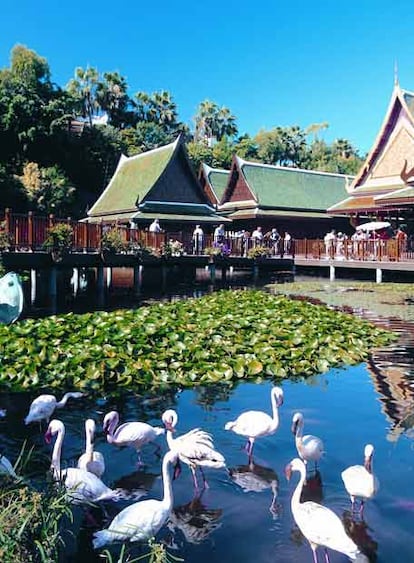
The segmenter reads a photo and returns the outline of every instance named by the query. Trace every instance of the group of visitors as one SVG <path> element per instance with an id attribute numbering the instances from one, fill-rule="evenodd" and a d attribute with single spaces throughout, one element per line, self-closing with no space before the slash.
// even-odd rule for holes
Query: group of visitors
<path id="1" fill-rule="evenodd" d="M 234 239 L 233 244 L 239 246 L 239 251 L 242 256 L 247 256 L 248 250 L 257 246 L 261 246 L 270 248 L 274 256 L 292 253 L 291 252 L 292 236 L 286 231 L 281 235 L 276 227 L 271 228 L 270 230 L 264 233 L 261 226 L 257 226 L 252 232 L 243 229 L 235 233 L 233 232 L 226 233 L 225 224 L 221 223 L 213 230 L 212 245 L 218 247 L 226 248 L 231 246 L 230 240 Z M 206 245 L 206 237 L 203 228 L 197 223 L 192 233 L 191 244 L 193 254 L 202 254 Z M 159 219 L 154 219 L 149 226 L 148 231 L 155 234 L 164 232 L 160 224 Z"/>
<path id="2" fill-rule="evenodd" d="M 356 258 L 363 252 L 370 251 L 374 259 L 376 258 L 379 250 L 381 241 L 385 241 L 393 239 L 397 241 L 399 246 L 398 250 L 403 252 L 406 248 L 408 236 L 403 227 L 398 227 L 395 231 L 390 227 L 384 227 L 376 229 L 366 229 L 362 226 L 356 228 L 354 233 L 350 236 L 345 233 L 339 231 L 338 234 L 334 228 L 324 236 L 325 254 L 327 259 L 343 259 L 346 257 Z"/>

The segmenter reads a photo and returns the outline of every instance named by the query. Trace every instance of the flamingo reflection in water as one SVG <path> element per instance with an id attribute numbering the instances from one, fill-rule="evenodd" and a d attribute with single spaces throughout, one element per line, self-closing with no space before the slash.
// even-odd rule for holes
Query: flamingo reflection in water
<path id="1" fill-rule="evenodd" d="M 378 543 L 374 540 L 370 534 L 371 529 L 370 528 L 363 518 L 355 520 L 355 514 L 350 511 L 344 511 L 342 517 L 343 522 L 347 533 L 364 552 L 368 557 L 370 562 L 373 562 L 377 560 Z"/>
<path id="2" fill-rule="evenodd" d="M 344 554 L 350 559 L 359 563 L 368 563 L 368 558 L 363 554 L 358 546 L 347 534 L 344 526 L 340 518 L 330 509 L 318 503 L 311 501 L 301 502 L 301 496 L 306 477 L 306 468 L 304 463 L 300 458 L 295 458 L 287 465 L 285 470 L 286 476 L 289 480 L 293 471 L 299 472 L 300 478 L 291 499 L 291 508 L 294 519 L 297 525 L 302 533 L 308 541 L 312 550 L 314 563 L 318 563 L 317 547 L 325 547 L 325 559 L 326 563 L 330 563 L 328 548 Z"/>
<path id="3" fill-rule="evenodd" d="M 174 535 L 174 543 L 176 539 L 176 532 L 180 530 L 186 542 L 194 545 L 199 544 L 206 540 L 208 536 L 221 526 L 220 520 L 223 513 L 223 509 L 216 509 L 208 508 L 203 504 L 202 499 L 205 489 L 203 489 L 200 494 L 195 495 L 191 501 L 178 507 L 174 508 L 170 516 L 168 527 Z"/>
<path id="4" fill-rule="evenodd" d="M 280 504 L 277 503 L 277 499 L 279 490 L 279 478 L 273 469 L 256 464 L 252 459 L 248 465 L 242 465 L 229 469 L 229 474 L 232 480 L 245 492 L 260 492 L 271 489 L 272 493 L 272 499 L 269 510 L 275 519 L 280 515 Z"/>

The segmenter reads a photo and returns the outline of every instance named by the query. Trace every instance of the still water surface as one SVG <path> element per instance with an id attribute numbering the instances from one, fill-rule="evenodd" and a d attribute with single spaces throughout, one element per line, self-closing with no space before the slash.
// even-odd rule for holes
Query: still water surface
<path id="1" fill-rule="evenodd" d="M 374 352 L 371 362 L 332 371 L 302 382 L 282 382 L 285 398 L 280 414 L 281 421 L 277 434 L 257 440 L 254 455 L 255 467 L 249 467 L 242 437 L 224 430 L 225 423 L 236 418 L 243 410 L 258 409 L 271 413 L 270 396 L 271 383 L 255 384 L 243 383 L 232 389 L 219 386 L 181 392 L 175 389 L 162 396 L 127 395 L 118 397 L 87 398 L 71 402 L 57 414 L 67 427 L 62 461 L 68 466 L 74 466 L 84 447 L 84 419 L 91 416 L 97 423 L 96 449 L 104 454 L 106 461 L 104 480 L 109 486 L 147 489 L 147 498 L 161 498 L 160 462 L 149 445 L 143 451 L 145 467 L 137 469 L 135 454 L 129 449 L 118 449 L 106 443 L 101 429 L 104 413 L 114 409 L 120 411 L 121 421 L 140 420 L 161 425 L 161 414 L 167 408 L 174 407 L 179 414 L 178 435 L 198 426 L 213 434 L 217 449 L 225 456 L 228 470 L 206 470 L 206 476 L 210 486 L 200 498 L 194 497 L 190 471 L 184 466 L 180 478 L 174 482 L 174 509 L 170 524 L 159 534 L 171 553 L 184 558 L 186 562 L 236 561 L 240 563 L 295 562 L 312 562 L 311 550 L 294 524 L 290 509 L 290 498 L 298 479 L 295 473 L 289 484 L 284 475 L 284 467 L 296 454 L 291 427 L 292 414 L 300 410 L 305 416 L 305 433 L 311 433 L 323 438 L 326 453 L 320 465 L 320 474 L 311 483 L 311 494 L 342 517 L 354 539 L 370 555 L 370 560 L 384 563 L 414 561 L 414 542 L 412 534 L 414 523 L 414 370 L 413 366 L 414 326 L 408 321 L 391 316 L 381 321 L 400 333 L 399 344 Z M 14 462 L 25 438 L 41 456 L 30 468 L 33 478 L 41 482 L 45 477 L 50 459 L 51 448 L 45 444 L 38 426 L 25 427 L 23 421 L 33 395 L 0 395 L 0 407 L 7 408 L 9 416 L 0 422 L 0 449 Z M 375 445 L 374 470 L 380 481 L 380 489 L 375 499 L 367 503 L 363 520 L 351 521 L 349 499 L 339 474 L 346 466 L 363 463 L 363 447 L 368 442 Z M 124 502 L 105 505 L 106 513 L 94 511 L 95 524 L 76 508 L 75 540 L 70 537 L 62 563 L 103 561 L 91 549 L 92 533 L 125 506 Z M 344 555 L 331 552 L 331 563 L 348 561 Z M 131 554 L 136 555 L 146 552 L 134 545 Z M 166 440 L 160 436 L 159 443 L 166 452 Z M 120 546 L 115 546 L 112 552 L 116 557 Z"/>

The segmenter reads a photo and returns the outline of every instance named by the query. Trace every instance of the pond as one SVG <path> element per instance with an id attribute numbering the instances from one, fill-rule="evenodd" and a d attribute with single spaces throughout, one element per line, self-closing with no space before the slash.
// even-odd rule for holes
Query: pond
<path id="1" fill-rule="evenodd" d="M 67 427 L 62 459 L 65 465 L 73 467 L 84 448 L 84 421 L 88 416 L 96 420 L 98 430 L 94 447 L 105 455 L 106 469 L 103 479 L 109 486 L 147 490 L 147 498 L 162 498 L 160 462 L 150 445 L 143 449 L 144 466 L 138 469 L 136 455 L 129 448 L 119 449 L 106 443 L 102 430 L 103 415 L 111 410 L 119 410 L 121 421 L 139 420 L 160 426 L 162 411 L 172 406 L 178 414 L 177 436 L 197 426 L 213 434 L 216 448 L 225 456 L 227 469 L 205 470 L 209 486 L 198 498 L 194 496 L 190 470 L 184 466 L 181 476 L 174 483 L 174 510 L 170 521 L 160 534 L 170 553 L 183 558 L 186 562 L 235 561 L 239 563 L 292 562 L 312 562 L 312 552 L 293 521 L 289 501 L 297 481 L 297 474 L 288 483 L 284 474 L 284 467 L 296 454 L 291 424 L 293 414 L 299 410 L 305 417 L 305 433 L 315 434 L 323 439 L 326 452 L 319 466 L 319 474 L 310 480 L 311 495 L 333 510 L 342 518 L 355 541 L 369 555 L 371 562 L 414 561 L 412 531 L 414 520 L 413 454 L 414 400 L 414 368 L 413 364 L 414 328 L 410 321 L 401 321 L 390 313 L 389 318 L 380 322 L 398 331 L 401 336 L 398 343 L 373 353 L 371 362 L 341 369 L 335 369 L 302 382 L 283 381 L 284 403 L 280 408 L 280 427 L 274 435 L 257 440 L 254 451 L 254 466 L 249 467 L 242 437 L 224 430 L 225 423 L 236 418 L 244 410 L 257 409 L 271 413 L 270 395 L 271 383 L 242 383 L 234 388 L 216 386 L 180 392 L 174 389 L 160 396 L 130 394 L 93 400 L 87 397 L 71 401 L 57 414 Z M 30 466 L 31 475 L 40 482 L 44 479 L 50 460 L 51 446 L 46 445 L 38 425 L 24 426 L 23 419 L 34 396 L 27 394 L 0 395 L 0 406 L 7 409 L 8 416 L 0 421 L 0 450 L 14 462 L 25 439 L 41 454 Z M 341 479 L 341 471 L 350 465 L 363 463 L 363 447 L 368 443 L 375 444 L 374 470 L 380 481 L 380 488 L 376 497 L 367 503 L 363 519 L 351 519 L 349 498 Z M 105 503 L 105 512 L 93 511 L 93 518 L 85 516 L 84 510 L 75 509 L 75 540 L 68 534 L 63 563 L 103 561 L 91 546 L 92 533 L 106 524 L 127 502 Z M 344 555 L 331 551 L 331 563 L 348 561 Z M 131 556 L 147 552 L 138 546 L 132 546 Z M 165 439 L 162 435 L 158 440 L 164 453 L 167 449 Z M 115 545 L 111 550 L 115 558 L 121 547 Z"/>

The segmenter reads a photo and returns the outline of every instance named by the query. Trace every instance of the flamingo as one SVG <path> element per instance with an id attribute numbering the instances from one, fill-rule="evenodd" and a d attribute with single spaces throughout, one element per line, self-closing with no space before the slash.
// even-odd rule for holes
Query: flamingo
<path id="1" fill-rule="evenodd" d="M 256 464 L 252 459 L 248 465 L 242 465 L 229 469 L 229 474 L 231 478 L 237 485 L 241 487 L 244 492 L 261 492 L 268 489 L 272 489 L 272 499 L 269 510 L 274 516 L 278 515 L 280 507 L 277 502 L 277 498 L 279 491 L 279 478 L 273 469 Z"/>
<path id="2" fill-rule="evenodd" d="M 254 443 L 257 438 L 274 434 L 278 428 L 279 424 L 279 418 L 278 409 L 283 403 L 283 391 L 280 387 L 274 386 L 271 391 L 272 417 L 266 413 L 261 411 L 247 411 L 243 413 L 234 421 L 227 422 L 225 425 L 225 430 L 231 430 L 237 434 L 244 436 L 248 438 L 245 448 L 249 456 L 249 460 L 252 460 Z"/>
<path id="3" fill-rule="evenodd" d="M 203 478 L 204 487 L 209 487 L 204 474 L 203 467 L 207 467 L 219 469 L 225 467 L 225 460 L 222 454 L 215 450 L 211 435 L 204 431 L 198 428 L 193 429 L 185 434 L 173 439 L 173 433 L 178 420 L 178 416 L 175 410 L 169 409 L 162 414 L 162 420 L 167 431 L 167 442 L 170 450 L 177 452 L 178 456 L 178 460 L 188 465 L 191 470 L 195 489 L 199 489 L 196 472 L 198 466 Z"/>
<path id="4" fill-rule="evenodd" d="M 322 505 L 312 501 L 300 502 L 301 493 L 306 479 L 306 467 L 303 461 L 298 458 L 294 458 L 286 467 L 285 471 L 287 479 L 289 480 L 293 471 L 298 471 L 300 474 L 300 479 L 292 496 L 291 501 L 291 508 L 294 519 L 299 528 L 310 544 L 313 554 L 314 563 L 318 563 L 318 559 L 316 551 L 319 546 L 325 547 L 325 555 L 326 563 L 330 562 L 329 555 L 327 549 L 329 548 L 344 554 L 350 559 L 359 563 L 368 563 L 368 559 L 359 549 L 353 540 L 346 534 L 344 526 L 340 518 L 330 509 Z"/>
<path id="5" fill-rule="evenodd" d="M 53 436 L 57 435 L 53 449 L 51 467 L 55 481 L 63 483 L 68 493 L 71 500 L 76 503 L 89 502 L 95 502 L 105 500 L 118 500 L 121 492 L 113 490 L 108 487 L 95 475 L 84 469 L 74 468 L 61 469 L 61 453 L 65 432 L 65 426 L 61 421 L 54 419 L 49 423 L 45 436 L 46 443 L 50 443 Z"/>
<path id="6" fill-rule="evenodd" d="M 96 549 L 108 544 L 118 541 L 129 541 L 131 542 L 144 540 L 155 536 L 168 519 L 172 509 L 173 503 L 173 495 L 171 477 L 169 473 L 169 464 L 177 460 L 177 452 L 169 451 L 164 456 L 162 466 L 163 490 L 163 499 L 159 500 L 151 499 L 131 504 L 116 515 L 107 529 L 101 530 L 94 533 L 93 546 Z"/>
<path id="7" fill-rule="evenodd" d="M 312 435 L 307 435 L 303 436 L 304 422 L 303 413 L 298 412 L 293 415 L 292 422 L 292 432 L 295 436 L 295 442 L 298 454 L 305 464 L 309 461 L 314 461 L 316 471 L 317 464 L 324 452 L 324 446 L 321 439 Z"/>
<path id="8" fill-rule="evenodd" d="M 29 412 L 25 419 L 26 426 L 32 422 L 38 421 L 41 422 L 44 418 L 48 423 L 55 409 L 61 408 L 65 406 L 69 398 L 79 398 L 83 396 L 83 393 L 79 392 L 69 392 L 64 395 L 62 399 L 58 402 L 54 395 L 47 394 L 43 394 L 34 399 L 30 406 Z"/>
<path id="9" fill-rule="evenodd" d="M 100 478 L 105 470 L 105 461 L 102 453 L 94 450 L 94 445 L 95 423 L 94 419 L 87 419 L 85 422 L 86 446 L 85 451 L 80 457 L 78 461 L 77 468 L 84 469 L 94 474 Z"/>
<path id="10" fill-rule="evenodd" d="M 370 444 L 367 444 L 364 449 L 364 465 L 357 465 L 351 466 L 344 470 L 341 474 L 345 487 L 350 496 L 352 505 L 352 511 L 354 511 L 357 497 L 360 498 L 360 512 L 362 516 L 364 506 L 364 501 L 370 499 L 375 495 L 379 488 L 379 482 L 373 471 L 373 460 L 374 446 Z"/>
<path id="11" fill-rule="evenodd" d="M 137 451 L 139 458 L 138 465 L 142 464 L 140 453 L 141 448 L 146 444 L 155 440 L 157 436 L 165 433 L 164 428 L 159 427 L 155 427 L 143 422 L 126 422 L 117 427 L 119 420 L 119 415 L 117 411 L 111 411 L 105 415 L 103 423 L 103 428 L 107 435 L 107 442 L 119 446 L 131 446 Z M 156 446 L 157 453 L 161 447 Z"/>

